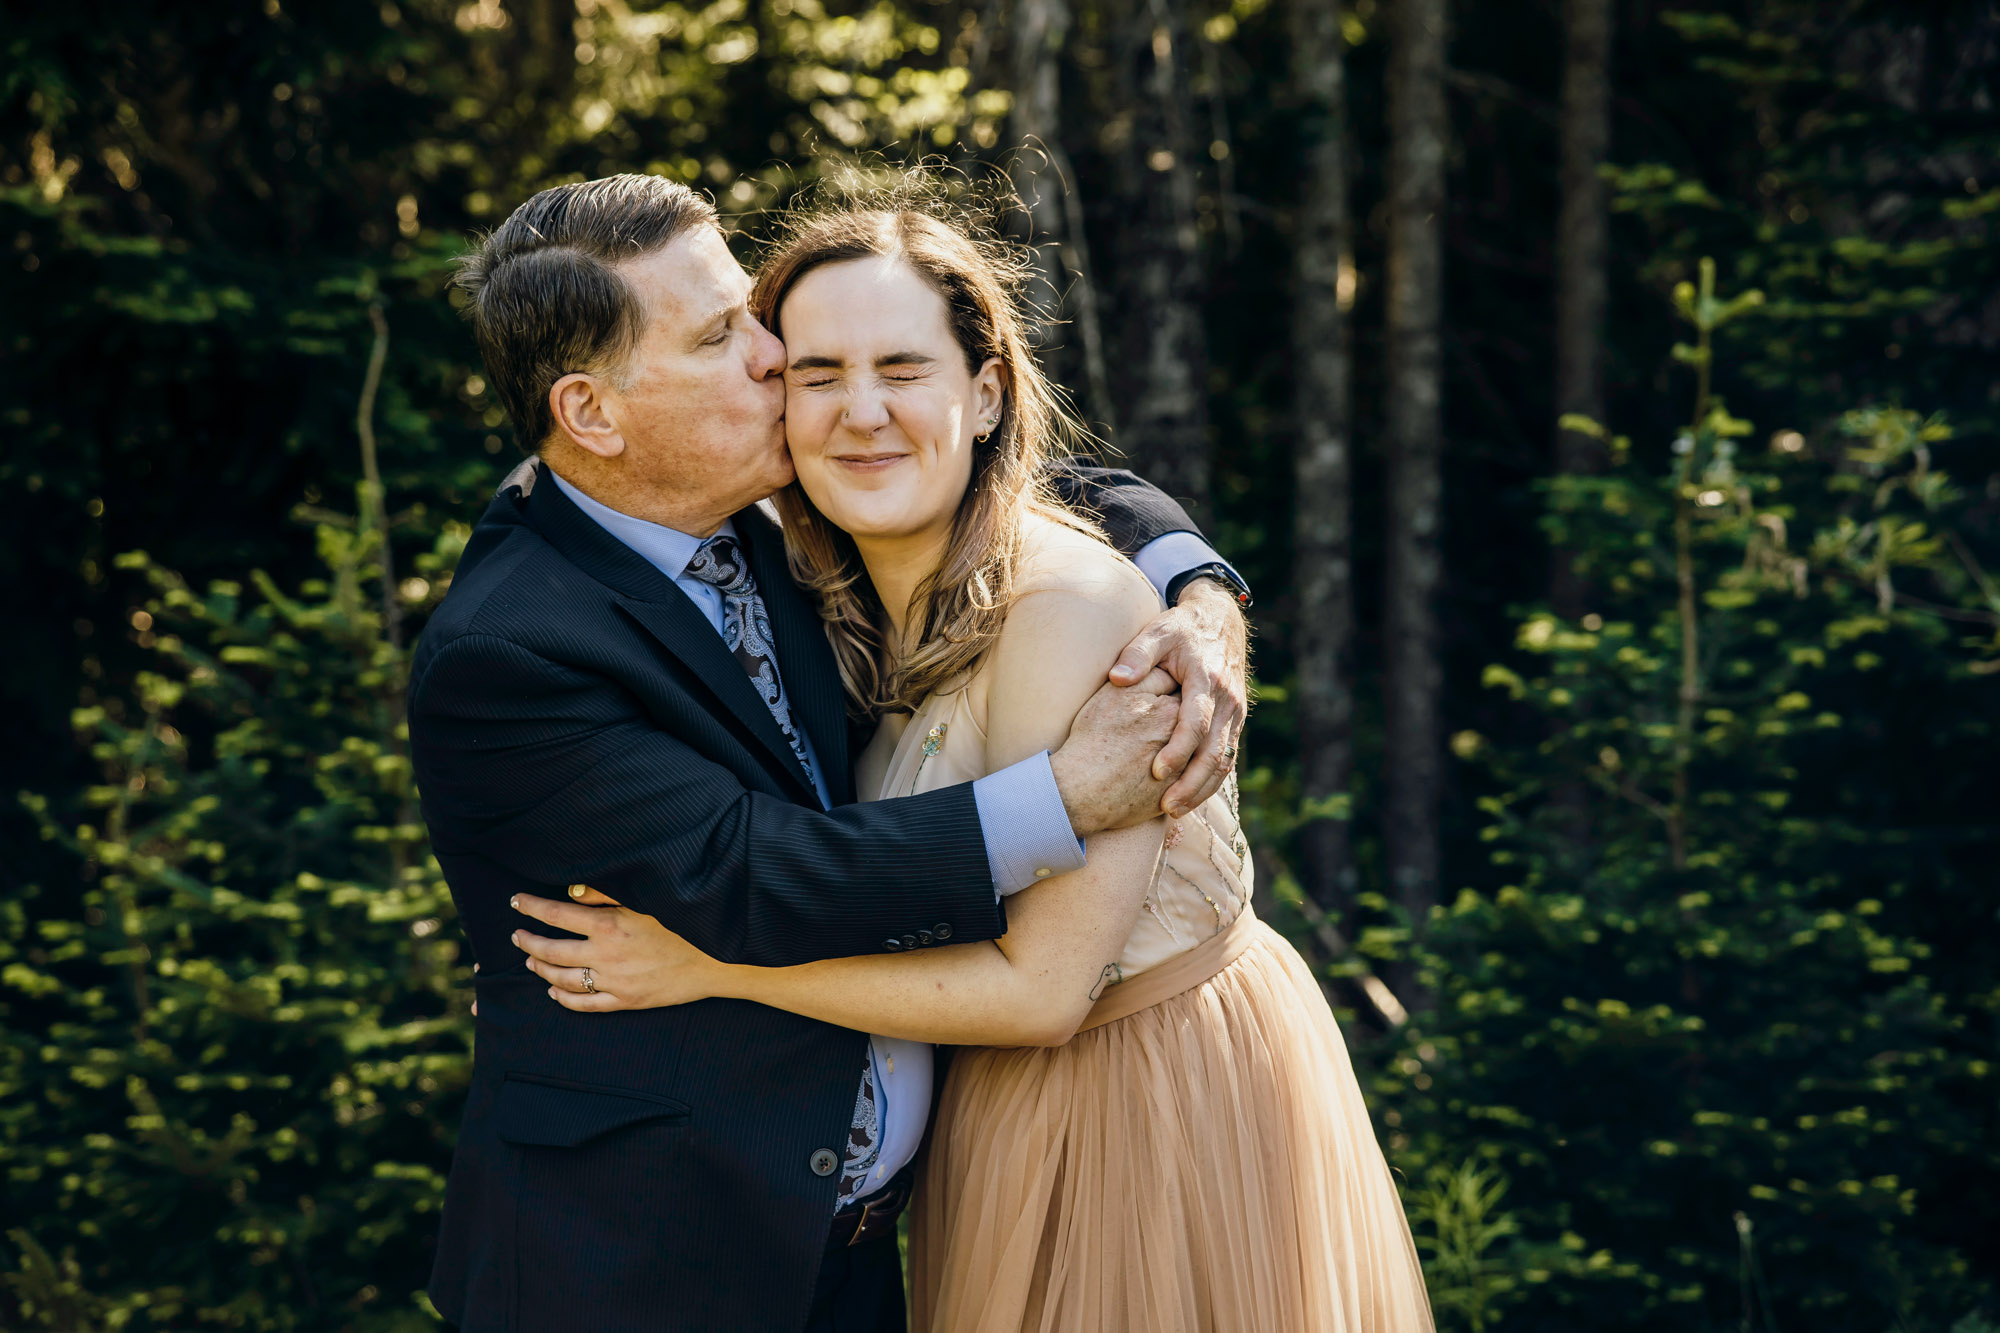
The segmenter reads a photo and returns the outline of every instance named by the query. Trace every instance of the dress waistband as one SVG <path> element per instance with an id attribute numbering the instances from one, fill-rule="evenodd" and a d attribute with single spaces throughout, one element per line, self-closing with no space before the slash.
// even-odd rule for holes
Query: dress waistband
<path id="1" fill-rule="evenodd" d="M 1198 986 L 1222 972 L 1247 950 L 1262 925 L 1247 907 L 1230 925 L 1198 946 L 1114 986 L 1094 1004 L 1077 1031 L 1082 1032 L 1127 1017 Z"/>

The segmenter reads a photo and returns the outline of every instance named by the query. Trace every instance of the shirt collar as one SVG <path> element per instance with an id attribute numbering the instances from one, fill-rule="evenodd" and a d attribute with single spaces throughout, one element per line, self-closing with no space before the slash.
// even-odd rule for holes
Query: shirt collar
<path id="1" fill-rule="evenodd" d="M 623 513 L 604 504 L 585 494 L 551 469 L 545 469 L 558 487 L 587 515 L 618 540 L 657 568 L 670 579 L 679 579 L 706 539 L 701 538 Z M 733 522 L 726 520 L 716 535 L 735 536 Z"/>

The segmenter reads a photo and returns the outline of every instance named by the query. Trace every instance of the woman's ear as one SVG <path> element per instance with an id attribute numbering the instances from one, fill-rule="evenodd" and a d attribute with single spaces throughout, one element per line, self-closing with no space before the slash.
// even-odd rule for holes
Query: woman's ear
<path id="1" fill-rule="evenodd" d="M 973 377 L 975 420 L 974 434 L 982 436 L 994 429 L 1003 411 L 1006 387 L 1005 376 L 1000 359 L 996 357 L 988 360 Z"/>
<path id="2" fill-rule="evenodd" d="M 557 433 L 567 437 L 579 447 L 601 458 L 610 459 L 624 452 L 625 442 L 606 401 L 606 385 L 596 376 L 586 372 L 576 372 L 561 377 L 551 386 L 549 401 Z"/>

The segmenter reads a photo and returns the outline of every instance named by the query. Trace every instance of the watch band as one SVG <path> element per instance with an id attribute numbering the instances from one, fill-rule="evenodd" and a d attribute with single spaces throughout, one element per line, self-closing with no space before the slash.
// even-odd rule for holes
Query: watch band
<path id="1" fill-rule="evenodd" d="M 1234 598 L 1240 610 L 1247 611 L 1255 604 L 1250 589 L 1228 566 L 1219 562 L 1209 562 L 1189 569 L 1175 576 L 1168 584 L 1166 590 L 1166 601 L 1169 607 L 1177 605 L 1181 595 L 1189 583 L 1198 578 L 1209 578 L 1219 583 Z"/>

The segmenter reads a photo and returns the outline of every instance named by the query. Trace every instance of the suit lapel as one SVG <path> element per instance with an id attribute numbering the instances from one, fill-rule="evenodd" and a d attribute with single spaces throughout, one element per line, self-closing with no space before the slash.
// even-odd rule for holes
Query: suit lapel
<path id="1" fill-rule="evenodd" d="M 527 488 L 526 505 L 530 522 L 549 543 L 585 573 L 612 590 L 623 613 L 694 673 L 721 706 L 757 739 L 781 769 L 817 805 L 817 793 L 771 713 L 713 625 L 689 597 L 666 576 L 581 511 L 554 484 L 545 480 Z M 780 668 L 789 690 L 792 680 L 780 649 Z"/>
<path id="2" fill-rule="evenodd" d="M 798 724 L 805 729 L 835 805 L 853 801 L 843 693 L 838 668 L 821 621 L 791 576 L 780 529 L 756 506 L 734 515 L 733 524 L 745 550 L 771 620 L 780 670 Z"/>
<path id="3" fill-rule="evenodd" d="M 816 806 L 818 794 L 770 711 L 733 654 L 699 608 L 669 581 L 667 586 L 679 602 L 618 598 L 620 608 L 671 653 L 695 671 L 720 701 L 757 738 L 782 767 L 786 775 L 802 787 Z"/>

